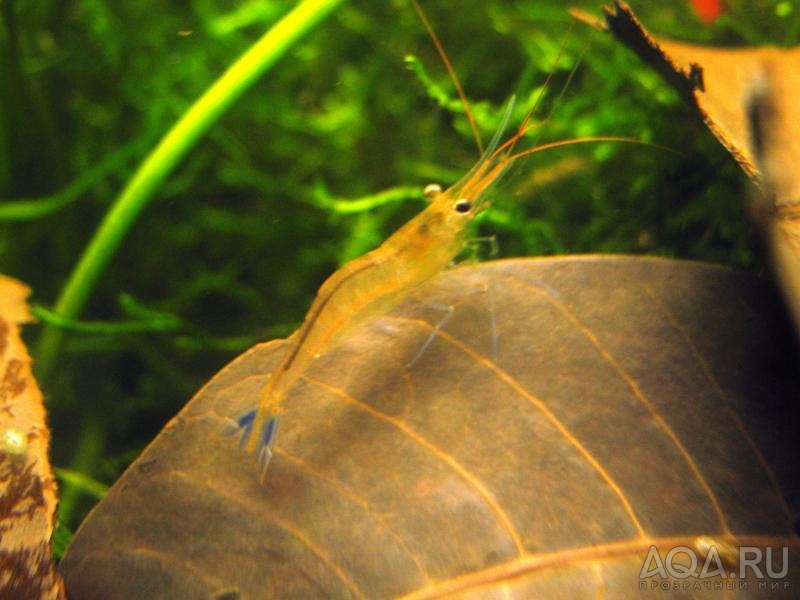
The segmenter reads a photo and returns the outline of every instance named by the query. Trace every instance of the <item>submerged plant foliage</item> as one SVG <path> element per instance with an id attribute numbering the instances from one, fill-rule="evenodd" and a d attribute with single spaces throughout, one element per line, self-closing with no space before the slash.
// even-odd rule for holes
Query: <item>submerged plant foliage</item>
<path id="1" fill-rule="evenodd" d="M 168 130 L 235 60 L 297 3 L 284 0 L 201 0 L 149 3 L 102 0 L 19 2 L 4 0 L 0 38 L 0 271 L 31 284 L 40 319 L 64 330 L 63 341 L 42 383 L 48 397 L 55 464 L 62 468 L 62 519 L 73 529 L 96 498 L 212 373 L 252 344 L 294 331 L 322 280 L 339 265 L 373 247 L 422 206 L 422 187 L 430 181 L 452 184 L 478 157 L 464 110 L 425 30 L 407 0 L 342 2 L 310 34 L 301 39 L 193 145 L 153 196 L 88 295 L 88 304 L 74 319 L 52 314 L 52 308 L 97 227 L 140 164 Z M 750 269 L 762 265 L 743 209 L 748 191 L 737 167 L 660 78 L 610 38 L 578 22 L 573 28 L 536 117 L 541 124 L 530 136 L 531 143 L 598 135 L 628 136 L 672 149 L 630 144 L 579 145 L 536 154 L 519 163 L 476 228 L 475 236 L 496 236 L 500 257 L 589 252 L 647 253 L 707 260 Z M 421 2 L 452 60 L 485 141 L 489 139 L 511 94 L 516 95 L 515 124 L 538 95 L 572 21 L 560 0 L 494 0 L 459 2 L 431 0 Z M 728 2 L 730 10 L 709 27 L 697 21 L 687 3 L 630 2 L 653 32 L 714 44 L 788 43 L 796 36 L 800 23 L 789 2 Z M 594 2 L 572 2 L 594 11 Z"/>

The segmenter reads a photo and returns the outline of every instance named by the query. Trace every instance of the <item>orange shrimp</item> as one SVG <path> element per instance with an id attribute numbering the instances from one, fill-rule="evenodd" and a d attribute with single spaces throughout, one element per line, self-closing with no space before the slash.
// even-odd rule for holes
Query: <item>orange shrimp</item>
<path id="1" fill-rule="evenodd" d="M 313 361 L 332 347 L 356 327 L 373 318 L 385 313 L 414 289 L 444 270 L 462 249 L 466 240 L 468 224 L 488 205 L 486 199 L 491 188 L 518 158 L 545 149 L 568 144 L 607 141 L 643 142 L 621 137 L 595 137 L 560 141 L 514 153 L 514 146 L 528 131 L 528 122 L 539 100 L 534 103 L 516 133 L 501 145 L 499 141 L 512 112 L 514 100 L 512 96 L 499 128 L 486 151 L 473 168 L 455 184 L 445 190 L 434 184 L 426 186 L 425 195 L 431 201 L 428 206 L 394 233 L 377 248 L 341 267 L 323 283 L 301 326 L 287 341 L 286 350 L 260 395 L 258 406 L 240 417 L 237 424 L 243 430 L 242 443 L 248 452 L 257 454 L 264 470 L 271 458 L 279 414 L 287 394 Z M 421 15 L 437 47 L 441 47 L 435 35 Z"/>
<path id="2" fill-rule="evenodd" d="M 323 283 L 301 327 L 289 338 L 286 352 L 261 393 L 257 409 L 242 416 L 238 424 L 244 429 L 243 440 L 248 451 L 263 453 L 262 460 L 269 460 L 270 444 L 275 434 L 275 418 L 287 393 L 311 362 L 358 325 L 387 311 L 411 290 L 442 271 L 462 249 L 467 233 L 467 225 L 483 208 L 487 189 L 506 167 L 507 161 L 499 160 L 498 150 L 490 149 L 472 170 L 457 183 L 444 191 L 434 184 L 426 187 L 426 195 L 431 201 L 428 207 L 400 228 L 377 248 L 341 267 Z M 513 106 L 510 102 L 503 121 L 507 121 Z"/>

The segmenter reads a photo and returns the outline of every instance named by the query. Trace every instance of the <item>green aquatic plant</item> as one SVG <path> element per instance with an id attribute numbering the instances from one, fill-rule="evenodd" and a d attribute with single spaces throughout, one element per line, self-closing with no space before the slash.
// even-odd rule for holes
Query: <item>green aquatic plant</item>
<path id="1" fill-rule="evenodd" d="M 340 4 L 344 0 L 305 0 L 273 26 L 214 82 L 181 117 L 148 155 L 107 213 L 65 285 L 55 305 L 55 312 L 63 318 L 70 319 L 79 315 L 101 274 L 126 236 L 128 231 L 160 185 L 185 155 L 232 104 L 284 55 L 289 48 Z M 44 330 L 38 352 L 39 370 L 45 377 L 57 353 L 61 336 L 59 327 Z"/>

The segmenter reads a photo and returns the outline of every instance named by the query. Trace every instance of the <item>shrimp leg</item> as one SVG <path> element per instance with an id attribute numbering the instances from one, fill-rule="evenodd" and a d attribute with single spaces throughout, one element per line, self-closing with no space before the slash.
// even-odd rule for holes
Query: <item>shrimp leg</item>
<path id="1" fill-rule="evenodd" d="M 438 333 L 443 328 L 453 315 L 456 309 L 451 305 L 444 306 L 440 305 L 436 305 L 433 307 L 444 311 L 444 315 L 432 330 L 412 360 L 406 365 L 406 369 L 411 369 L 425 353 L 430 345 L 433 341 Z"/>

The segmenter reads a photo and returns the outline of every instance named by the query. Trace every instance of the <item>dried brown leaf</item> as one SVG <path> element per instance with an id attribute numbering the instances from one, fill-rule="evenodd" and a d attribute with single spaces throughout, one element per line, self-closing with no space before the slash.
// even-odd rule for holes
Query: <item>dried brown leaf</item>
<path id="1" fill-rule="evenodd" d="M 318 360 L 286 401 L 275 453 L 262 486 L 257 466 L 229 433 L 237 416 L 253 405 L 281 351 L 280 341 L 256 346 L 226 367 L 208 383 L 121 478 L 78 531 L 61 565 L 70 598 L 209 597 L 274 598 L 472 598 L 629 597 L 638 592 L 638 575 L 651 544 L 665 552 L 674 546 L 733 548 L 741 544 L 791 546 L 790 593 L 800 584 L 794 526 L 798 499 L 782 490 L 797 490 L 796 439 L 795 401 L 800 390 L 795 364 L 779 346 L 781 325 L 775 322 L 775 301 L 753 277 L 702 264 L 645 258 L 575 257 L 497 262 L 450 271 L 425 286 L 391 314 L 366 325 L 334 351 Z M 407 366 L 442 319 L 441 305 L 454 306 L 453 315 L 412 367 Z M 748 594 L 759 595 L 755 579 Z"/>
<path id="2" fill-rule="evenodd" d="M 644 28 L 627 5 L 620 1 L 604 9 L 607 27 L 616 38 L 636 52 L 643 60 L 652 66 L 688 100 L 696 107 L 709 128 L 749 175 L 755 178 L 759 177 L 759 162 L 753 142 L 752 120 L 748 112 L 749 101 L 768 77 L 773 87 L 777 110 L 782 116 L 780 131 L 775 133 L 781 137 L 775 144 L 781 148 L 785 168 L 778 169 L 784 181 L 781 187 L 786 198 L 800 198 L 800 175 L 794 167 L 800 160 L 800 120 L 792 116 L 797 110 L 794 100 L 800 93 L 800 48 L 784 49 L 772 47 L 726 48 L 706 46 L 653 37 Z"/>
<path id="3" fill-rule="evenodd" d="M 20 337 L 18 325 L 31 320 L 25 300 L 29 292 L 27 287 L 12 279 L 0 275 L 0 436 L 0 568 L 0 598 L 63 598 L 63 585 L 54 567 L 50 544 L 54 523 L 57 497 L 55 481 L 48 460 L 49 433 L 47 429 L 42 397 L 31 371 L 31 360 Z"/>
<path id="4" fill-rule="evenodd" d="M 800 47 L 785 49 L 770 47 L 730 48 L 710 47 L 651 37 L 624 2 L 618 1 L 605 9 L 607 29 L 663 75 L 698 111 L 709 128 L 750 177 L 762 186 L 765 197 L 758 202 L 754 215 L 764 230 L 771 251 L 774 269 L 780 281 L 797 330 L 800 334 L 800 168 L 800 109 L 797 100 L 800 95 Z"/>

